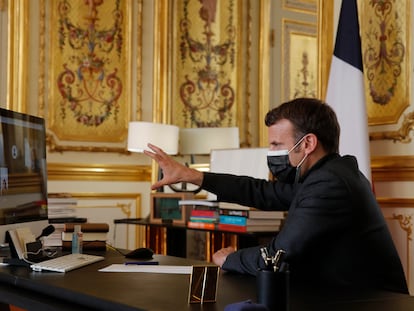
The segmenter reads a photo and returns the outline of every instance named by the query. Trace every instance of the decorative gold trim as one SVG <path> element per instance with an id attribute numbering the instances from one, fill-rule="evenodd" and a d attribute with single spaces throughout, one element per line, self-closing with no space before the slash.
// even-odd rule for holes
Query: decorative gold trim
<path id="1" fill-rule="evenodd" d="M 45 94 L 44 96 L 45 88 L 45 64 L 46 58 L 45 60 L 46 40 L 46 13 L 45 0 L 40 0 L 39 3 L 39 54 L 38 65 L 39 63 L 38 72 L 38 114 L 41 118 L 45 116 Z"/>
<path id="2" fill-rule="evenodd" d="M 325 98 L 326 92 L 329 76 L 330 66 L 332 58 L 333 52 L 333 11 L 334 1 L 318 0 L 318 28 L 317 32 L 318 40 L 318 66 L 319 70 L 318 77 L 318 93 L 321 98 Z"/>
<path id="3" fill-rule="evenodd" d="M 170 108 L 168 104 L 168 92 L 169 88 L 168 83 L 168 55 L 171 48 L 171 42 L 168 40 L 169 36 L 168 28 L 172 26 L 172 18 L 169 13 L 172 6 L 170 0 L 153 1 L 154 11 L 154 19 L 153 24 L 154 28 L 153 55 L 153 107 L 152 105 L 153 112 L 152 117 L 154 122 L 171 124 L 172 116 L 170 112 Z M 152 160 L 152 174 L 151 181 L 154 182 L 158 179 L 158 165 Z"/>
<path id="4" fill-rule="evenodd" d="M 378 197 L 377 200 L 378 203 L 381 208 L 414 208 L 414 198 L 394 198 L 382 197 Z"/>
<path id="5" fill-rule="evenodd" d="M 412 130 L 414 130 L 414 111 L 404 115 L 404 118 L 400 129 L 392 131 L 376 132 L 372 132 L 369 134 L 369 138 L 371 141 L 378 140 L 392 140 L 395 142 L 410 143 L 412 140 L 409 135 Z"/>
<path id="6" fill-rule="evenodd" d="M 50 79 L 48 109 L 49 130 L 58 138 L 59 143 L 70 145 L 71 140 L 81 144 L 93 145 L 98 142 L 102 144 L 113 145 L 124 143 L 127 135 L 128 123 L 131 117 L 132 63 L 132 27 L 133 11 L 132 2 L 106 1 L 111 10 L 120 10 L 116 18 L 112 17 L 104 20 L 105 12 L 100 1 L 91 1 L 73 0 L 74 10 L 69 4 L 67 10 L 61 9 L 62 1 L 50 1 L 49 5 L 50 15 L 48 19 L 50 44 L 49 48 L 48 69 Z M 102 46 L 101 40 L 94 36 L 80 36 L 74 44 L 71 40 L 73 29 L 65 24 L 70 24 L 74 23 L 77 30 L 88 33 L 88 27 L 98 27 L 95 32 L 115 30 L 111 48 Z M 96 71 L 93 77 L 86 78 L 81 70 Z M 92 62 L 82 69 L 78 63 L 78 58 L 85 62 Z M 73 81 L 69 82 L 70 73 L 74 75 Z M 93 61 L 97 62 L 101 65 L 92 65 Z M 114 75 L 110 83 L 110 75 Z M 78 43 L 82 48 L 75 47 Z M 66 21 L 62 25 L 62 18 Z M 117 101 L 112 99 L 120 97 Z M 117 39 L 118 33 L 121 39 Z M 89 49 L 84 51 L 88 45 Z M 119 46 L 113 43 L 118 42 Z"/>
<path id="7" fill-rule="evenodd" d="M 169 16 L 170 9 L 173 5 L 167 0 L 161 0 L 153 2 L 154 8 L 154 37 L 153 82 L 153 122 L 170 123 L 172 118 L 170 111 L 171 110 L 168 104 L 168 63 L 168 57 L 170 50 L 169 33 L 168 29 L 172 26 L 171 16 Z"/>
<path id="8" fill-rule="evenodd" d="M 72 180 L 117 181 L 130 181 L 151 182 L 151 167 L 142 165 L 140 166 L 117 165 L 109 164 L 105 165 L 77 164 L 48 163 L 48 180 Z"/>
<path id="9" fill-rule="evenodd" d="M 317 12 L 317 6 L 318 4 L 316 0 L 309 1 L 309 0 L 305 1 L 295 0 L 284 0 L 282 3 L 282 9 L 284 10 L 288 10 L 301 13 L 310 14 L 316 14 Z M 331 2 L 333 1 L 328 1 Z"/>
<path id="10" fill-rule="evenodd" d="M 106 208 L 117 208 L 121 209 L 121 210 L 125 216 L 125 218 L 130 218 L 131 216 L 131 203 L 126 204 L 120 203 L 115 203 L 117 204 L 105 205 L 77 205 L 76 208 L 101 208 L 99 209 Z"/>
<path id="11" fill-rule="evenodd" d="M 243 86 L 245 91 L 244 96 L 242 91 L 237 92 L 237 123 L 240 133 L 240 147 L 252 147 L 252 121 L 251 117 L 252 113 L 251 97 L 252 93 L 251 72 L 252 54 L 252 38 L 253 12 L 251 0 L 248 0 L 245 9 L 247 13 L 246 24 L 243 28 L 243 18 L 238 18 L 238 27 L 242 32 L 246 28 L 245 35 L 239 35 L 237 44 L 240 48 L 241 55 L 245 55 L 244 57 L 238 57 L 238 68 L 243 68 L 245 63 L 246 70 L 245 74 L 238 75 L 238 87 Z M 245 8 L 241 5 L 241 16 L 244 16 L 243 9 Z M 243 37 L 247 42 L 243 48 Z M 245 54 L 241 51 L 245 48 L 245 50 Z"/>
<path id="12" fill-rule="evenodd" d="M 259 41 L 259 71 L 258 75 L 259 79 L 259 96 L 258 100 L 259 106 L 258 117 L 259 115 L 259 146 L 268 146 L 268 136 L 266 128 L 263 121 L 265 115 L 269 109 L 270 93 L 269 85 L 270 75 L 269 71 L 270 63 L 270 12 L 271 4 L 269 0 L 262 0 L 260 3 Z"/>
<path id="13" fill-rule="evenodd" d="M 297 54 L 302 55 L 306 46 L 304 42 L 297 42 L 299 35 L 302 40 L 306 40 L 305 38 L 313 39 L 306 51 L 309 59 L 307 67 L 308 66 L 309 73 L 307 77 L 308 79 L 310 75 L 318 76 L 319 64 L 315 63 L 319 60 L 318 51 L 317 24 L 286 18 L 282 18 L 282 32 L 281 49 L 282 59 L 281 66 L 282 78 L 280 82 L 281 84 L 281 97 L 282 101 L 287 101 L 295 97 L 316 97 L 318 94 L 314 94 L 318 88 L 316 84 L 318 80 L 317 77 L 313 80 L 314 92 L 306 93 L 310 90 L 303 91 L 303 95 L 300 91 L 298 95 L 291 91 L 295 89 L 294 78 L 297 72 L 303 73 L 303 68 L 301 64 L 302 59 L 297 60 Z M 309 85 L 309 89 L 312 89 L 312 80 L 306 81 Z"/>
<path id="14" fill-rule="evenodd" d="M 410 106 L 411 90 L 411 31 L 411 1 L 405 0 L 389 5 L 389 2 L 381 3 L 377 2 L 359 1 L 359 19 L 361 30 L 361 41 L 364 65 L 364 70 L 365 92 L 368 120 L 368 125 L 398 124 L 401 119 L 403 112 Z M 371 59 L 371 54 L 379 55 L 379 61 L 374 59 L 372 64 L 365 60 Z M 374 80 L 377 81 L 376 75 L 382 77 L 378 82 L 371 85 Z M 378 68 L 373 73 L 370 68 Z M 369 77 L 373 77 L 373 81 L 369 81 Z M 372 93 L 376 95 L 377 99 L 374 99 Z M 380 40 L 386 35 L 385 41 Z M 379 33 L 381 28 L 385 33 Z M 398 73 L 398 77 L 393 75 Z M 382 11 L 385 6 L 386 10 Z M 397 59 L 400 55 L 401 59 Z M 395 85 L 393 82 L 395 78 Z"/>
<path id="15" fill-rule="evenodd" d="M 141 212 L 142 208 L 141 203 L 141 193 L 70 193 L 71 196 L 78 199 L 89 200 L 120 200 L 131 199 L 135 200 L 135 217 L 137 218 L 141 217 Z M 131 210 L 131 203 L 126 204 L 122 203 L 116 203 L 116 205 L 77 205 L 76 208 L 119 208 L 126 216 L 126 218 L 130 218 L 132 213 Z M 136 239 L 135 242 L 137 248 L 142 239 L 141 232 L 138 227 L 134 225 L 135 229 L 135 233 L 134 234 Z M 129 225 L 127 225 L 126 245 L 129 245 L 129 236 L 128 232 Z M 116 230 L 116 224 L 113 229 Z"/>
<path id="16" fill-rule="evenodd" d="M 413 218 L 409 215 L 395 214 L 393 214 L 393 219 L 398 220 L 399 223 L 401 228 L 407 233 L 407 238 L 409 241 L 413 239 L 411 237 L 412 231 L 412 225 L 411 218 Z"/>
<path id="17" fill-rule="evenodd" d="M 195 169 L 199 171 L 205 172 L 209 172 L 210 168 L 210 163 L 199 163 L 197 164 L 190 164 L 189 167 Z"/>
<path id="18" fill-rule="evenodd" d="M 40 10 L 39 19 L 39 58 L 38 101 L 38 116 L 45 116 L 45 72 L 46 50 L 46 7 L 45 0 L 40 0 L 39 6 Z M 138 0 L 137 9 L 138 18 L 137 19 L 137 53 L 136 58 L 137 66 L 136 64 L 137 72 L 137 95 L 136 120 L 140 120 L 142 113 L 142 26 L 143 19 L 142 14 L 142 0 Z M 127 153 L 126 148 L 117 148 L 101 147 L 97 148 L 89 146 L 76 146 L 76 150 L 71 146 L 60 146 L 52 134 L 49 138 L 49 152 L 81 151 L 100 152 L 103 150 L 106 152 Z M 131 25 L 127 27 L 131 29 Z"/>
<path id="19" fill-rule="evenodd" d="M 29 33 L 28 21 L 29 11 L 29 0 L 16 0 L 8 2 L 8 35 L 8 63 L 7 74 L 8 78 L 6 103 L 7 101 L 7 108 L 22 112 L 27 112 L 27 104 L 26 100 L 27 94 L 27 66 L 29 54 L 25 52 L 28 51 Z"/>
<path id="20" fill-rule="evenodd" d="M 58 141 L 54 135 L 48 132 L 46 135 L 46 140 L 49 152 L 60 152 L 60 153 L 68 151 L 72 151 L 95 152 L 111 152 L 125 154 L 131 154 L 125 147 L 114 147 L 100 146 L 96 146 L 90 145 L 92 146 L 72 145 L 59 145 Z"/>
<path id="21" fill-rule="evenodd" d="M 412 218 L 411 213 L 408 215 L 392 213 L 392 214 L 387 210 L 385 218 L 388 223 L 397 221 L 401 229 L 407 234 L 405 239 L 399 232 L 395 232 L 393 236 L 395 240 L 397 247 L 402 247 L 400 255 L 403 256 L 405 253 L 405 258 L 401 257 L 402 262 L 403 264 L 407 281 L 408 289 L 411 295 L 413 295 L 413 287 L 412 289 L 413 281 L 413 276 L 411 271 L 412 261 L 412 228 L 412 224 L 411 220 Z"/>
<path id="22" fill-rule="evenodd" d="M 382 181 L 414 181 L 414 156 L 372 156 L 371 159 L 372 178 L 375 182 Z"/>
<path id="23" fill-rule="evenodd" d="M 142 14 L 143 10 L 143 0 L 138 0 L 138 7 L 137 11 L 138 16 L 137 21 L 137 56 L 136 60 L 137 64 L 136 66 L 137 78 L 137 95 L 136 120 L 141 120 L 142 116 L 142 83 L 143 85 L 142 78 L 142 61 L 143 39 L 143 18 Z"/>

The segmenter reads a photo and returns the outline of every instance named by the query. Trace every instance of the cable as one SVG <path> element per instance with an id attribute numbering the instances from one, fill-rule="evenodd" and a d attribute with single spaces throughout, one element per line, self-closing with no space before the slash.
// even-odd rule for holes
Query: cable
<path id="1" fill-rule="evenodd" d="M 22 260 L 29 264 L 33 264 L 37 262 L 33 262 L 28 259 L 29 256 L 27 255 L 34 255 L 34 256 L 38 255 L 44 251 L 41 247 L 38 251 L 34 252 L 27 252 L 27 251 L 23 253 L 23 257 Z M 54 252 L 46 252 L 45 255 L 46 257 L 51 258 L 55 257 L 58 253 L 57 251 L 52 251 Z"/>
<path id="2" fill-rule="evenodd" d="M 126 255 L 117 248 L 107 243 L 106 242 L 106 246 L 111 249 L 115 251 L 124 256 Z"/>

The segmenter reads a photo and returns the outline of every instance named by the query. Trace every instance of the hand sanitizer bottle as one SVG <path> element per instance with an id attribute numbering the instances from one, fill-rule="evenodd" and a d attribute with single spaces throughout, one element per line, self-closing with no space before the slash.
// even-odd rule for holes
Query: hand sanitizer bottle
<path id="1" fill-rule="evenodd" d="M 80 254 L 82 253 L 83 239 L 83 234 L 81 230 L 81 225 L 75 225 L 74 228 L 74 230 L 72 238 L 72 254 Z"/>

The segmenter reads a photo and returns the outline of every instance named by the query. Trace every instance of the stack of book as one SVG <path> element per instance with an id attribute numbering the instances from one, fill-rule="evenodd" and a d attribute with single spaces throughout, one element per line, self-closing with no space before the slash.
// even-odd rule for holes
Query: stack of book
<path id="1" fill-rule="evenodd" d="M 48 217 L 51 223 L 61 222 L 58 220 L 72 218 L 76 217 L 76 213 L 77 199 L 64 194 L 49 194 L 48 199 Z"/>
<path id="2" fill-rule="evenodd" d="M 64 223 L 52 223 L 52 224 L 56 230 L 49 235 L 42 238 L 43 240 L 43 246 L 46 247 L 53 247 L 57 246 L 61 247 L 62 245 L 62 234 L 64 227 Z"/>
<path id="3" fill-rule="evenodd" d="M 217 201 L 201 200 L 194 199 L 196 200 L 180 200 L 178 205 L 184 205 L 190 208 L 189 219 L 187 223 L 187 227 L 191 228 L 202 229 L 207 229 L 212 230 L 216 229 L 217 224 L 219 219 L 219 210 Z"/>
<path id="4" fill-rule="evenodd" d="M 80 225 L 83 236 L 83 249 L 85 250 L 89 249 L 98 250 L 105 250 L 106 248 L 107 237 L 109 230 L 109 225 L 106 223 L 85 223 L 65 223 L 63 228 L 62 237 L 62 249 L 71 249 L 72 245 L 72 237 L 74 230 L 74 225 Z"/>
<path id="5" fill-rule="evenodd" d="M 231 203 L 219 202 L 219 221 L 218 228 L 219 230 L 236 232 L 275 232 L 280 231 L 287 213 L 283 211 L 264 211 L 249 207 Z"/>

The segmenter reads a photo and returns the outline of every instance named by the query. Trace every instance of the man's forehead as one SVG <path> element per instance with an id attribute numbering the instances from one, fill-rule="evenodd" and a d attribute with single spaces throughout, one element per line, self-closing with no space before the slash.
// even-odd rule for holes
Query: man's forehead
<path id="1" fill-rule="evenodd" d="M 268 133 L 269 143 L 275 144 L 282 144 L 291 143 L 294 139 L 295 135 L 294 134 L 294 126 L 289 120 L 283 119 L 274 124 L 268 128 Z"/>
<path id="2" fill-rule="evenodd" d="M 276 134 L 285 135 L 288 133 L 292 135 L 294 134 L 294 127 L 292 123 L 289 120 L 285 119 L 281 119 L 271 126 L 268 129 Z"/>

